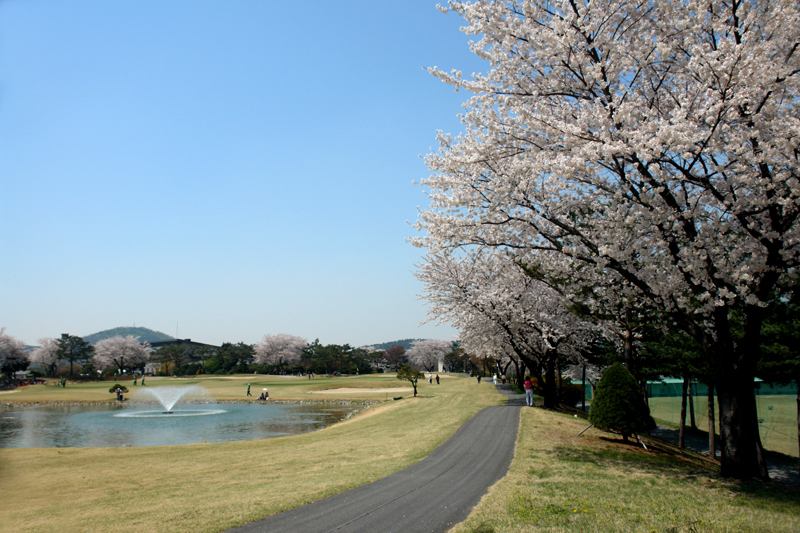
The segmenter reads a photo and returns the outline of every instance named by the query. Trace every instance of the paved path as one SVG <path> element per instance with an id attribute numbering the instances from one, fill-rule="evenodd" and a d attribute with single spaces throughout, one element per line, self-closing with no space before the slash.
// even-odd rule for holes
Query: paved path
<path id="1" fill-rule="evenodd" d="M 524 395 L 516 395 L 498 384 L 498 391 L 509 395 L 509 405 L 488 407 L 480 411 L 468 421 L 449 439 L 420 462 L 385 478 L 229 531 L 238 533 L 283 532 L 311 533 L 330 532 L 385 532 L 422 533 L 443 532 L 465 519 L 489 487 L 505 475 L 513 457 L 519 422 L 519 405 L 524 405 Z"/>

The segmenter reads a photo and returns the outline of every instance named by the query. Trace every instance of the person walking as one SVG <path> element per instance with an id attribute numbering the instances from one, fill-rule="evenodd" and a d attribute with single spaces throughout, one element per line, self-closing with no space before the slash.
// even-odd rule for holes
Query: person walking
<path id="1" fill-rule="evenodd" d="M 252 396 L 250 391 L 251 387 L 251 385 L 252 384 L 248 383 L 246 396 L 249 397 L 251 397 Z"/>
<path id="2" fill-rule="evenodd" d="M 477 383 L 480 384 L 481 380 L 481 376 L 479 373 L 477 376 Z"/>
<path id="3" fill-rule="evenodd" d="M 526 402 L 528 406 L 533 406 L 533 387 L 530 375 L 526 375 L 525 378 L 524 385 L 526 396 Z"/>
<path id="4" fill-rule="evenodd" d="M 440 383 L 440 379 L 437 373 L 435 380 L 436 378 L 436 382 L 438 386 Z"/>
<path id="5" fill-rule="evenodd" d="M 143 373 L 141 381 L 141 386 L 144 386 L 145 384 L 145 376 Z"/>
<path id="6" fill-rule="evenodd" d="M 497 383 L 497 374 L 495 374 L 497 373 L 493 374 L 493 384 L 496 385 Z"/>

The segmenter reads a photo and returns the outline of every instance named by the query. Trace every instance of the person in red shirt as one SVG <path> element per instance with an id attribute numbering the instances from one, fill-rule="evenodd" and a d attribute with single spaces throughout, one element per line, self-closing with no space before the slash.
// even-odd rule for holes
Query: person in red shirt
<path id="1" fill-rule="evenodd" d="M 526 396 L 526 402 L 528 406 L 533 406 L 533 385 L 530 376 L 526 374 L 524 385 Z"/>

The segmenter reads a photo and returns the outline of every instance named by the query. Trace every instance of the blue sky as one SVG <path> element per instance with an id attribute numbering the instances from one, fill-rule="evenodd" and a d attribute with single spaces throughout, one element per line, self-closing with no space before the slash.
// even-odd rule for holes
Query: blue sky
<path id="1" fill-rule="evenodd" d="M 420 156 L 430 152 L 438 129 L 457 134 L 462 129 L 457 116 L 466 97 L 424 71 L 427 66 L 483 72 L 488 66 L 470 54 L 462 18 L 436 10 L 436 0 L 309 2 L 246 1 L 228 2 L 73 2 L 5 0 L 0 9 L 0 328 L 29 344 L 65 333 L 84 335 L 119 326 L 142 326 L 206 343 L 257 342 L 264 334 L 289 333 L 325 343 L 364 345 L 403 338 L 452 338 L 456 332 L 447 326 L 419 325 L 426 317 L 425 304 L 416 298 L 422 287 L 412 274 L 422 252 L 404 241 L 416 233 L 408 224 L 427 201 L 422 188 L 411 183 L 429 174 Z"/>

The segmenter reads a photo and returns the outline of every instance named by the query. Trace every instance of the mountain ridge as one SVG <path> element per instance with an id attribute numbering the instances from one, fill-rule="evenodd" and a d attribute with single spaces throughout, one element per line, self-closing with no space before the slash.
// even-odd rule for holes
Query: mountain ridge
<path id="1" fill-rule="evenodd" d="M 161 332 L 142 327 L 119 327 L 102 331 L 82 337 L 88 343 L 93 345 L 104 339 L 116 336 L 126 336 L 131 335 L 138 338 L 139 342 L 152 342 L 172 340 L 172 337 Z"/>

